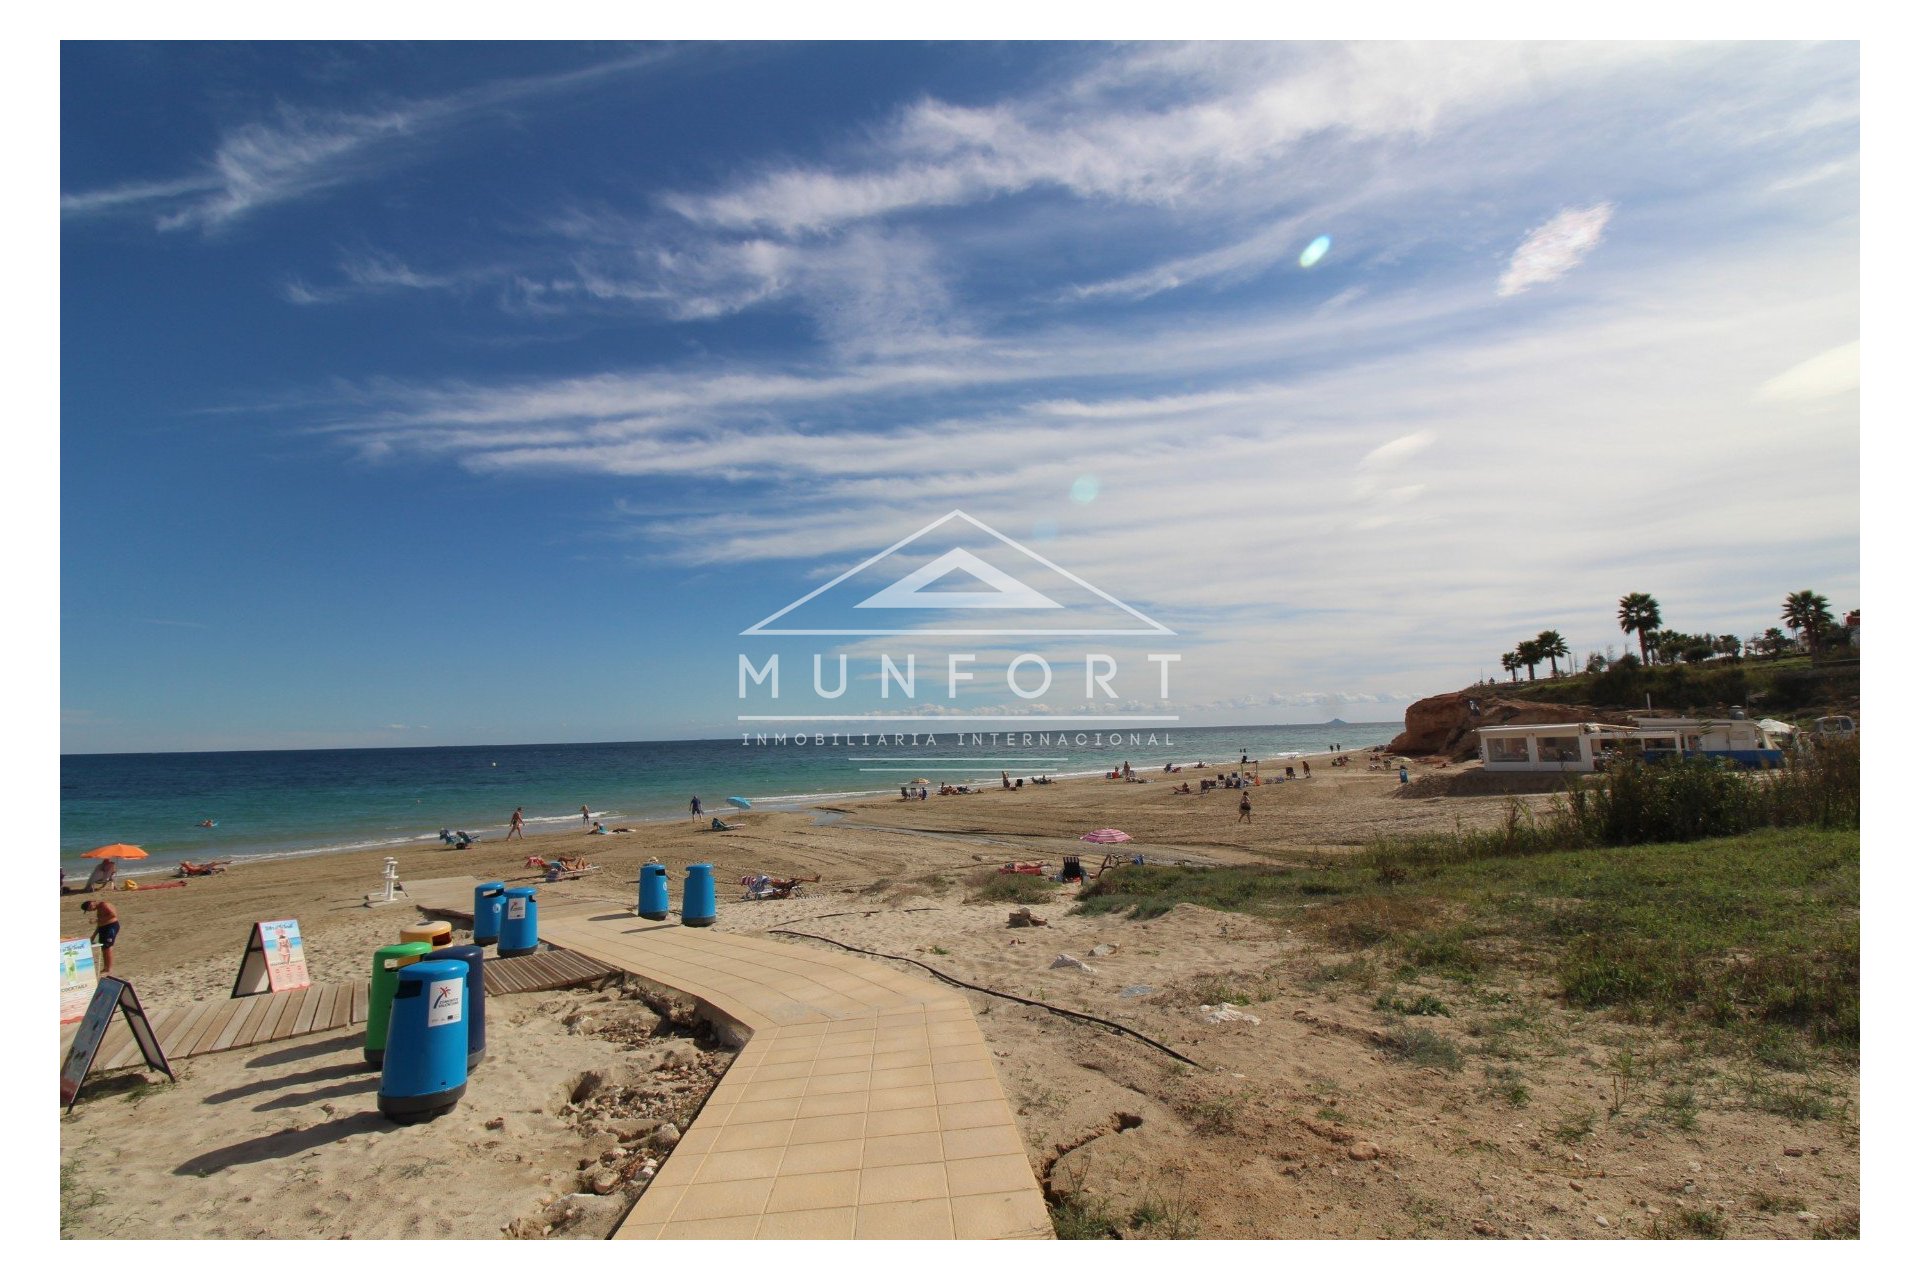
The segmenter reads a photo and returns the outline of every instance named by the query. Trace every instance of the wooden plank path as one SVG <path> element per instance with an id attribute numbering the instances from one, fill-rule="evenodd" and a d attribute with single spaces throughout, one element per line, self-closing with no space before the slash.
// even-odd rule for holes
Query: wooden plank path
<path id="1" fill-rule="evenodd" d="M 207 1053 L 243 1048 L 302 1035 L 334 1030 L 365 1021 L 365 983 L 333 983 L 259 996 L 207 1001 L 167 1010 L 149 1010 L 148 1015 L 162 1050 L 169 1062 Z M 123 1018 L 115 1018 L 94 1061 L 94 1071 L 111 1070 L 138 1065 L 143 1061 Z M 63 1055 L 71 1044 L 78 1025 L 62 1027 L 61 1049 Z"/>
<path id="2" fill-rule="evenodd" d="M 150 1021 L 168 1061 L 335 1030 L 366 1022 L 368 996 L 366 983 L 331 983 L 266 995 L 208 1001 L 168 1010 L 149 1010 Z M 622 970 L 562 949 L 520 957 L 485 960 L 483 981 L 490 996 L 559 990 L 619 978 Z M 142 1060 L 123 1019 L 117 1019 L 108 1032 L 93 1065 L 96 1072 L 139 1065 Z M 73 1040 L 77 1023 L 62 1028 L 61 1049 L 63 1056 Z"/>

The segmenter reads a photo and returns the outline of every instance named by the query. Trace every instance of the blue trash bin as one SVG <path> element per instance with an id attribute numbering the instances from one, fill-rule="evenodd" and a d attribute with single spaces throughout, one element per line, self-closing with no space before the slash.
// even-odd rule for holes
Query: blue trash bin
<path id="1" fill-rule="evenodd" d="M 468 965 L 465 1018 L 468 1030 L 467 1068 L 470 1074 L 486 1057 L 486 996 L 484 984 L 484 949 L 477 945 L 460 945 L 439 949 L 433 957 L 458 960 Z"/>
<path id="2" fill-rule="evenodd" d="M 380 1112 L 394 1123 L 411 1124 L 429 1121 L 451 1110 L 466 1089 L 468 1041 L 466 1014 L 467 965 L 455 959 L 422 960 L 399 971 L 377 1099 Z"/>
<path id="3" fill-rule="evenodd" d="M 474 889 L 474 911 L 473 942 L 482 946 L 494 944 L 499 939 L 505 888 L 504 882 L 499 881 L 477 883 Z"/>
<path id="4" fill-rule="evenodd" d="M 683 889 L 681 924 L 690 926 L 710 926 L 716 918 L 716 901 L 712 865 L 705 863 L 694 863 L 686 869 L 687 876 Z"/>
<path id="5" fill-rule="evenodd" d="M 538 948 L 538 929 L 536 889 L 530 886 L 509 888 L 505 891 L 501 933 L 498 940 L 497 955 L 503 958 L 531 954 Z"/>
<path id="6" fill-rule="evenodd" d="M 640 867 L 638 914 L 647 920 L 665 920 L 669 913 L 669 887 L 666 867 L 657 863 L 650 863 Z"/>

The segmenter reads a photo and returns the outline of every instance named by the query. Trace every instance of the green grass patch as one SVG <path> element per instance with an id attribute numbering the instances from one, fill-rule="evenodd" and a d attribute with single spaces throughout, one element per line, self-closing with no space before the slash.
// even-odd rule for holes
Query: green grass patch
<path id="1" fill-rule="evenodd" d="M 1821 1054 L 1856 1055 L 1859 1035 L 1859 839 L 1857 830 L 1797 826 L 1689 842 L 1559 850 L 1426 861 L 1409 883 L 1383 885 L 1366 859 L 1321 868 L 1313 881 L 1337 891 L 1307 894 L 1300 879 L 1261 868 L 1122 867 L 1081 892 L 1079 910 L 1152 917 L 1183 901 L 1273 919 L 1304 929 L 1345 955 L 1318 965 L 1308 980 L 1371 986 L 1380 963 L 1472 984 L 1511 964 L 1553 976 L 1568 1006 L 1730 1032 L 1767 1065 L 1796 1070 Z"/>
<path id="2" fill-rule="evenodd" d="M 1423 1067 L 1435 1067 L 1450 1072 L 1460 1072 L 1464 1063 L 1464 1055 L 1454 1042 L 1424 1026 L 1412 1026 L 1403 1024 L 1389 1029 L 1386 1034 L 1388 1050 L 1396 1056 Z"/>
<path id="3" fill-rule="evenodd" d="M 967 901 L 975 903 L 999 903 L 1037 905 L 1052 902 L 1058 897 L 1058 885 L 1043 877 L 994 871 L 982 871 L 971 876 L 968 881 L 969 890 Z"/>

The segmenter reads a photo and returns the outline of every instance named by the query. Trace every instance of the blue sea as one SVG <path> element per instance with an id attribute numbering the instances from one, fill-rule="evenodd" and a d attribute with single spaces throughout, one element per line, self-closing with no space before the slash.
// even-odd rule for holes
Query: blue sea
<path id="1" fill-rule="evenodd" d="M 1011 735 L 943 730 L 922 734 L 801 733 L 690 741 L 276 751 L 63 755 L 61 853 L 63 867 L 85 872 L 84 851 L 117 841 L 142 846 L 160 861 L 283 857 L 404 845 L 452 827 L 485 838 L 501 836 L 515 806 L 524 808 L 530 832 L 579 827 L 581 805 L 608 823 L 684 818 L 695 794 L 709 813 L 726 812 L 729 796 L 747 799 L 754 808 L 792 808 L 895 791 L 905 782 L 998 784 L 1000 773 L 1069 777 L 1102 773 L 1128 760 L 1137 770 L 1198 761 L 1236 763 L 1244 752 L 1258 759 L 1384 743 L 1401 731 L 1399 722 L 1252 727 L 1030 730 Z"/>

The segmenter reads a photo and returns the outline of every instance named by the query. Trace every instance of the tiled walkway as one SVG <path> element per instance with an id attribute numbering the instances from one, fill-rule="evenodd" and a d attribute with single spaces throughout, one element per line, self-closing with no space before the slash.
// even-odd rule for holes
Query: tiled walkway
<path id="1" fill-rule="evenodd" d="M 945 988 L 866 960 L 760 938 L 641 920 L 628 911 L 542 903 L 541 938 L 695 998 L 747 1032 L 747 1044 L 615 1238 L 954 1239 L 1047 1238 L 1052 1235 L 1047 1212 L 988 1050 L 966 1000 Z"/>

